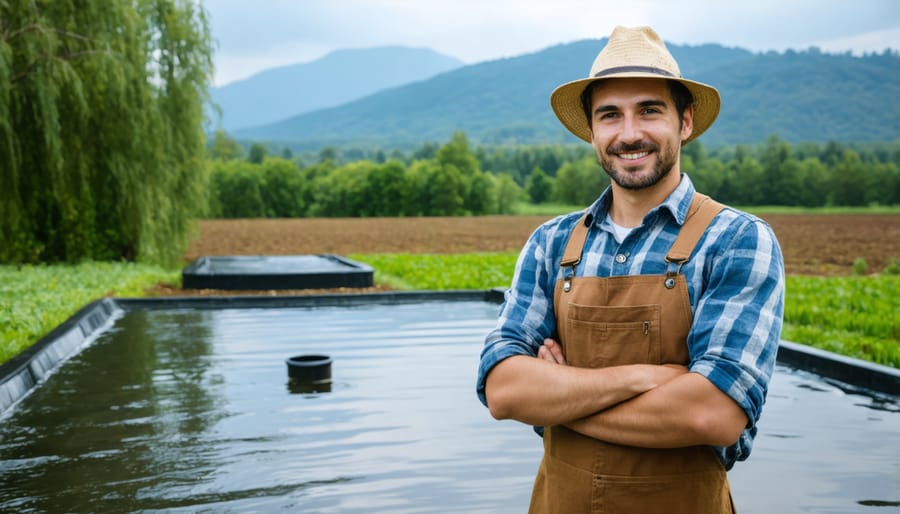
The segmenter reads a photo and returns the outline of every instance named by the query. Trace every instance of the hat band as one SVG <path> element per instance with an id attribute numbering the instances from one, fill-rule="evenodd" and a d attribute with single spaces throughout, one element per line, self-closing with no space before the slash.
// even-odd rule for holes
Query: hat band
<path id="1" fill-rule="evenodd" d="M 679 78 L 679 77 L 663 69 L 646 66 L 623 66 L 619 67 L 615 67 L 602 70 L 594 74 L 594 78 L 620 73 L 627 73 L 638 72 L 655 74 L 668 77 Z"/>

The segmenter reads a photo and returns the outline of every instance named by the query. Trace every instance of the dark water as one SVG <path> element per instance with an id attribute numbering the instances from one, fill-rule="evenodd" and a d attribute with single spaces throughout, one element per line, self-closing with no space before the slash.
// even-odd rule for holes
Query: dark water
<path id="1" fill-rule="evenodd" d="M 439 302 L 414 305 L 378 305 L 339 308 L 148 311 L 129 312 L 0 421 L 0 512 L 388 512 L 393 513 L 524 512 L 541 452 L 540 440 L 527 426 L 493 420 L 474 396 L 475 372 L 484 334 L 492 327 L 497 305 L 479 302 Z M 773 383 L 754 455 L 730 474 L 736 502 L 741 513 L 838 512 L 889 512 L 898 507 L 870 507 L 867 503 L 900 501 L 900 409 L 897 404 L 843 391 L 814 376 L 780 367 Z M 330 354 L 334 381 L 330 393 L 292 394 L 288 385 L 285 358 L 304 353 Z"/>

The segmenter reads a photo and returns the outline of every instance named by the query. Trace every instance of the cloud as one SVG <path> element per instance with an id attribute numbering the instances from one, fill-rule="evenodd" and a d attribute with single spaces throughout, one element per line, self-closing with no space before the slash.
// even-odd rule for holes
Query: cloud
<path id="1" fill-rule="evenodd" d="M 898 48 L 897 30 L 900 25 L 900 3 L 895 0 L 748 0 L 721 2 L 702 0 L 633 0 L 628 2 L 605 0 L 381 0 L 268 0 L 250 3 L 243 0 L 201 0 L 210 14 L 214 39 L 218 40 L 216 83 L 221 84 L 273 66 L 307 62 L 336 49 L 397 45 L 427 47 L 470 63 L 533 52 L 554 44 L 607 36 L 615 25 L 651 25 L 667 41 L 680 44 L 720 43 L 726 46 L 740 46 L 754 51 L 800 49 L 815 45 L 827 51 Z"/>
<path id="2" fill-rule="evenodd" d="M 819 47 L 822 51 L 838 52 L 842 52 L 852 48 L 855 53 L 879 53 L 887 48 L 891 48 L 897 50 L 900 43 L 900 25 L 887 29 L 879 30 L 843 37 L 814 42 L 810 45 Z"/>
<path id="3" fill-rule="evenodd" d="M 795 49 L 805 49 L 815 42 L 855 36 L 861 34 L 888 29 L 900 23 L 900 3 L 890 0 L 857 0 L 850 2 L 843 0 L 757 0 L 749 2 L 700 2 L 692 0 L 674 0 L 666 3 L 668 9 L 661 9 L 664 2 L 650 0 L 644 4 L 652 18 L 651 25 L 657 27 L 667 41 L 686 44 L 718 43 L 727 46 L 737 46 L 756 51 Z M 894 47 L 898 44 L 894 38 Z"/>

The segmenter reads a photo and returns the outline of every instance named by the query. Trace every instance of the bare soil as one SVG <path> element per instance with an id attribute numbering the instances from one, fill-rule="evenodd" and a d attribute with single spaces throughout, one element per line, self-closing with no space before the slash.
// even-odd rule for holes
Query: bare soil
<path id="1" fill-rule="evenodd" d="M 550 216 L 482 216 L 477 217 L 248 219 L 224 220 L 204 220 L 199 223 L 199 233 L 187 249 L 184 257 L 186 264 L 202 256 L 229 255 L 277 255 L 383 253 L 459 253 L 517 251 L 536 227 Z M 775 214 L 762 216 L 772 227 L 782 247 L 788 274 L 823 275 L 851 275 L 854 259 L 865 258 L 870 274 L 879 272 L 894 258 L 900 258 L 900 215 L 882 214 L 841 215 L 837 214 Z M 179 294 L 222 294 L 228 292 L 181 290 L 161 284 L 154 293 L 162 295 Z M 243 294 L 308 294 L 322 291 L 291 291 L 239 292 Z M 384 290 L 383 286 L 368 290 Z"/>

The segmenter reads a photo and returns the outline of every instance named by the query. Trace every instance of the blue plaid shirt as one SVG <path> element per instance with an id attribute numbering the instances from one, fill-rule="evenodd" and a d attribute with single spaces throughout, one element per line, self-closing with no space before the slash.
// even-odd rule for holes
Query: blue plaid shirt
<path id="1" fill-rule="evenodd" d="M 726 207 L 713 221 L 682 270 L 687 282 L 693 321 L 687 340 L 690 358 L 689 369 L 704 376 L 741 406 L 750 421 L 737 443 L 727 448 L 716 448 L 727 469 L 749 456 L 775 362 L 782 324 L 784 296 L 784 274 L 783 257 L 773 232 L 765 222 L 749 214 Z M 513 355 L 535 356 L 544 339 L 555 333 L 556 323 L 553 301 L 554 284 L 563 276 L 560 263 L 569 234 L 583 212 L 577 212 L 555 218 L 538 227 L 526 243 L 518 259 L 512 286 L 506 293 L 496 328 L 488 334 L 481 356 L 477 386 L 478 397 L 486 406 L 485 383 L 487 375 L 496 364 Z M 586 240 L 583 256 L 575 271 L 576 276 L 613 276 L 663 274 L 667 269 L 665 257 L 684 221 L 695 190 L 689 178 L 684 174 L 679 186 L 662 204 L 651 210 L 621 244 L 616 241 L 608 213 L 612 194 L 608 188 L 590 208 L 595 220 Z M 620 254 L 626 255 L 625 262 L 618 262 L 614 257 Z"/>

